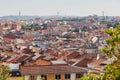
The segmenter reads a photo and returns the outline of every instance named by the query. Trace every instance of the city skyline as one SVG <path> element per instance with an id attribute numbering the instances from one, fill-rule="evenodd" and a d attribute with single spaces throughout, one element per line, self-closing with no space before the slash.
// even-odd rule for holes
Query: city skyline
<path id="1" fill-rule="evenodd" d="M 35 1 L 31 0 L 8 0 L 10 1 L 6 0 L 0 0 L 0 16 L 13 15 L 19 15 L 19 11 L 21 11 L 21 15 L 27 15 L 44 16 L 53 15 L 57 15 L 58 11 L 59 13 L 59 15 L 66 16 L 84 16 L 96 14 L 100 16 L 102 15 L 102 11 L 106 12 L 105 13 L 105 16 L 120 16 L 120 12 L 119 10 L 120 6 L 119 3 L 120 1 L 118 0 L 58 0 L 60 1 L 56 0 L 33 0 Z"/>

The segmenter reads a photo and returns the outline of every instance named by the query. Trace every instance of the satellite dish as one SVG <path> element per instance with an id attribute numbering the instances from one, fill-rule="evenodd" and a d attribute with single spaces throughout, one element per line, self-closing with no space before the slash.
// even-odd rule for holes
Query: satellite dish
<path id="1" fill-rule="evenodd" d="M 97 42 L 98 38 L 97 37 L 93 37 L 92 40 L 93 43 Z"/>

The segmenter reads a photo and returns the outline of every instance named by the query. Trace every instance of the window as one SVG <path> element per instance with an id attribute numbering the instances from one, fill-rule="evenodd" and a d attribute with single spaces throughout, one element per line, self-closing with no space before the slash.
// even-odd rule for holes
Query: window
<path id="1" fill-rule="evenodd" d="M 79 73 L 80 74 L 76 74 L 76 78 L 81 78 L 83 75 Z"/>
<path id="2" fill-rule="evenodd" d="M 30 76 L 30 80 L 34 80 L 34 76 Z"/>
<path id="3" fill-rule="evenodd" d="M 56 80 L 60 80 L 61 79 L 61 75 L 60 74 L 56 74 L 55 77 Z"/>
<path id="4" fill-rule="evenodd" d="M 70 74 L 65 74 L 65 79 L 70 79 Z"/>
<path id="5" fill-rule="evenodd" d="M 43 80 L 47 80 L 47 76 L 45 75 L 41 75 L 41 77 Z"/>

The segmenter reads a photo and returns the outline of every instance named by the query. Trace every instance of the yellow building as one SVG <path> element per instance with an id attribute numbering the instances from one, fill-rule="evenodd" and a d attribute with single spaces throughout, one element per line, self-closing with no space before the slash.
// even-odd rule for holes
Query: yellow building
<path id="1" fill-rule="evenodd" d="M 79 67 L 67 65 L 46 65 L 44 66 L 25 66 L 21 67 L 21 72 L 23 77 L 24 75 L 25 80 L 42 80 L 42 78 L 45 78 L 43 80 L 80 80 L 80 79 L 86 72 L 86 70 Z"/>

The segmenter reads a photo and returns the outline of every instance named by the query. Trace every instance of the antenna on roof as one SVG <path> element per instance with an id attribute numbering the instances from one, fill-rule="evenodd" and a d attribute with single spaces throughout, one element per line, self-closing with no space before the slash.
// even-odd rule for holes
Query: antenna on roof
<path id="1" fill-rule="evenodd" d="M 104 11 L 102 11 L 103 22 L 105 20 Z"/>
<path id="2" fill-rule="evenodd" d="M 57 18 L 59 18 L 59 14 L 61 13 L 57 12 Z"/>
<path id="3" fill-rule="evenodd" d="M 19 18 L 21 15 L 21 11 L 19 11 Z"/>
<path id="4" fill-rule="evenodd" d="M 104 18 L 104 11 L 102 11 L 102 15 Z"/>

